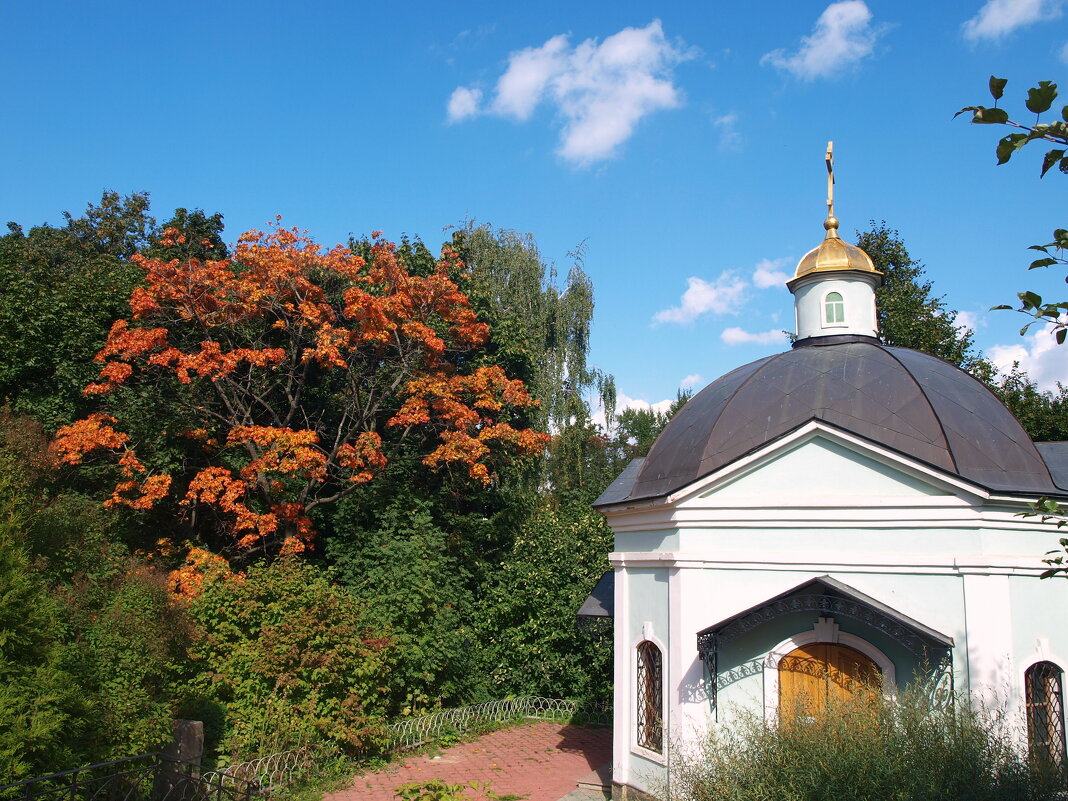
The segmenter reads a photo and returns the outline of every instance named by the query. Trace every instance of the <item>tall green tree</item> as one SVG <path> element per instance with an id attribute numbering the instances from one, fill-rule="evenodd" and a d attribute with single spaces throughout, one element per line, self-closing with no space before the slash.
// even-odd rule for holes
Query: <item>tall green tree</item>
<path id="1" fill-rule="evenodd" d="M 925 265 L 912 257 L 898 231 L 881 222 L 872 221 L 868 230 L 858 232 L 857 245 L 871 257 L 876 269 L 884 273 L 884 283 L 876 291 L 879 333 L 881 339 L 887 344 L 920 350 L 947 360 L 984 379 L 992 375 L 992 366 L 982 358 L 974 344 L 972 331 L 956 325 L 957 311 L 949 308 L 944 295 L 935 295 L 932 281 L 927 278 Z"/>
<path id="2" fill-rule="evenodd" d="M 514 694 L 535 694 L 558 697 L 611 701 L 611 638 L 589 636 L 578 629 L 575 616 L 584 599 L 610 565 L 607 558 L 612 546 L 612 534 L 603 517 L 586 503 L 572 502 L 556 508 L 547 502 L 539 506 L 518 535 L 512 551 L 485 586 L 479 615 L 475 619 L 476 641 L 482 643 L 482 668 L 491 698 Z"/>
<path id="3" fill-rule="evenodd" d="M 555 266 L 544 261 L 532 235 L 470 222 L 454 234 L 454 242 L 472 271 L 470 295 L 474 306 L 491 327 L 491 344 L 488 353 L 524 380 L 529 392 L 541 403 L 532 420 L 539 430 L 557 430 L 589 419 L 588 396 L 597 391 L 615 403 L 612 377 L 589 365 L 588 360 L 594 308 L 593 284 L 583 269 L 583 246 L 579 246 L 571 255 L 575 259 L 562 286 Z"/>
<path id="4" fill-rule="evenodd" d="M 80 755 L 79 742 L 89 723 L 89 710 L 80 689 L 68 669 L 71 661 L 70 649 L 63 641 L 64 629 L 59 607 L 49 593 L 46 581 L 33 570 L 20 521 L 6 498 L 0 517 L 0 783 L 6 783 L 75 766 Z"/>
<path id="5" fill-rule="evenodd" d="M 72 420 L 88 407 L 81 391 L 99 368 L 91 360 L 104 342 L 111 323 L 126 313 L 129 294 L 139 279 L 139 272 L 128 259 L 147 244 L 155 223 L 148 213 L 148 196 L 140 193 L 125 197 L 105 191 L 98 206 L 91 203 L 83 216 L 66 215 L 67 223 L 64 227 L 36 226 L 25 232 L 16 223 L 8 223 L 9 233 L 0 238 L 0 397 L 11 403 L 16 411 L 30 414 L 52 430 Z"/>

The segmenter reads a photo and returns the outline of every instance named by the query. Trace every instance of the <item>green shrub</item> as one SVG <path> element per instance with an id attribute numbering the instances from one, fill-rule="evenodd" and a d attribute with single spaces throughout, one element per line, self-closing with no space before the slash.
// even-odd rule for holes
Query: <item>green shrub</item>
<path id="1" fill-rule="evenodd" d="M 514 545 L 497 571 L 487 580 L 477 625 L 491 697 L 532 694 L 558 698 L 577 698 L 604 702 L 611 700 L 612 637 L 594 636 L 577 628 L 576 613 L 602 574 L 610 568 L 607 557 L 612 548 L 612 535 L 602 516 L 587 505 L 570 505 L 557 509 L 545 503 L 535 511 L 516 534 Z"/>
<path id="2" fill-rule="evenodd" d="M 435 522 L 431 503 L 408 491 L 400 491 L 372 521 L 365 521 L 355 500 L 343 501 L 333 521 L 336 533 L 327 544 L 327 557 L 332 561 L 337 579 L 366 605 L 368 620 L 394 633 L 393 663 L 388 680 L 392 716 L 411 715 L 442 706 L 455 706 L 481 699 L 481 681 L 475 656 L 479 645 L 473 629 L 475 620 L 486 612 L 475 604 L 471 589 L 471 571 L 446 530 Z"/>
<path id="3" fill-rule="evenodd" d="M 73 648 L 77 663 L 72 668 L 94 705 L 94 758 L 116 758 L 160 750 L 171 737 L 176 695 L 187 667 L 187 647 L 192 633 L 184 611 L 172 603 L 164 575 L 129 557 L 116 561 L 108 572 L 102 564 L 94 575 L 77 577 L 70 588 L 63 592 L 72 625 Z"/>
<path id="4" fill-rule="evenodd" d="M 674 759 L 669 796 L 680 801 L 991 801 L 1037 801 L 1062 797 L 1063 779 L 1030 767 L 1014 746 L 1003 719 L 997 714 L 972 711 L 963 700 L 937 707 L 919 690 L 908 690 L 897 700 L 885 700 L 879 692 L 832 704 L 826 713 L 816 717 L 796 717 L 790 722 L 767 723 L 757 714 L 743 716 L 738 724 L 713 733 L 698 749 L 677 749 Z"/>
<path id="5" fill-rule="evenodd" d="M 221 750 L 234 758 L 261 755 L 305 744 L 332 747 L 353 754 L 379 744 L 384 736 L 385 708 L 385 682 L 391 639 L 368 626 L 361 602 L 329 580 L 328 574 L 295 558 L 283 558 L 268 566 L 254 566 L 243 576 L 218 576 L 206 583 L 202 593 L 190 603 L 190 611 L 203 631 L 192 650 L 200 670 L 191 683 L 189 706 L 214 701 L 226 710 Z"/>

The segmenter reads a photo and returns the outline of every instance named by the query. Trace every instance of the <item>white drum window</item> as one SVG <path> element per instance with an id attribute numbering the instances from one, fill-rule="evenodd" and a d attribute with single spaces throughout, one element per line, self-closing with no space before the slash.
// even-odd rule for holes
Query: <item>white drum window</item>
<path id="1" fill-rule="evenodd" d="M 842 295 L 837 292 L 831 292 L 826 295 L 824 302 L 825 311 L 824 314 L 824 321 L 825 325 L 840 325 L 845 323 L 844 306 L 844 300 Z"/>

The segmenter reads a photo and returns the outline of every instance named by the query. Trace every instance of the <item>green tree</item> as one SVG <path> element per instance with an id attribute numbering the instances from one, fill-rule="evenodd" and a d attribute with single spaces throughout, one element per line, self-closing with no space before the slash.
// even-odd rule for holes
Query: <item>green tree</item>
<path id="1" fill-rule="evenodd" d="M 33 569 L 24 541 L 23 525 L 7 498 L 0 513 L 0 784 L 75 766 L 80 754 L 79 741 L 87 726 L 89 715 L 82 693 L 68 669 L 71 659 L 69 648 L 63 642 L 64 628 L 59 608 L 49 593 L 47 583 Z"/>
<path id="2" fill-rule="evenodd" d="M 1068 174 L 1068 105 L 1060 109 L 1061 118 L 1048 122 L 1041 121 L 1041 115 L 1050 110 L 1058 95 L 1057 84 L 1050 81 L 1042 81 L 1028 90 L 1025 105 L 1028 111 L 1036 115 L 1033 124 L 1023 124 L 1010 119 L 1008 113 L 997 105 L 1003 96 L 1007 80 L 992 75 L 987 86 L 994 101 L 994 107 L 967 106 L 953 116 L 971 112 L 971 123 L 1004 125 L 1015 128 L 1020 132 L 1007 134 L 997 143 L 996 152 L 999 165 L 1007 163 L 1015 153 L 1033 142 L 1055 145 L 1044 154 L 1041 166 L 1040 178 L 1055 166 L 1063 174 Z M 1033 291 L 1018 292 L 1020 304 L 1017 310 L 1035 318 L 1021 329 L 1021 335 L 1036 322 L 1051 326 L 1059 343 L 1063 344 L 1068 333 L 1068 321 L 1064 318 L 1068 310 L 1068 301 L 1046 301 Z M 1046 244 L 1032 245 L 1030 249 L 1045 254 L 1029 264 L 1028 270 L 1046 268 L 1056 265 L 1068 266 L 1068 230 L 1061 228 L 1053 231 L 1053 241 Z M 1013 307 L 1003 305 L 995 308 L 1008 309 Z"/>
<path id="3" fill-rule="evenodd" d="M 484 556 L 439 524 L 440 507 L 432 497 L 424 497 L 411 486 L 399 485 L 386 504 L 366 508 L 366 497 L 344 499 L 333 517 L 334 532 L 325 549 L 338 581 L 365 604 L 368 624 L 394 633 L 391 668 L 387 680 L 392 715 L 406 715 L 444 705 L 455 705 L 481 699 L 483 688 L 475 663 L 474 623 L 486 609 L 474 600 L 475 574 L 487 574 L 492 568 Z"/>
<path id="4" fill-rule="evenodd" d="M 587 395 L 598 391 L 614 402 L 614 387 L 611 377 L 587 364 L 594 308 L 593 284 L 583 269 L 583 246 L 579 246 L 571 255 L 575 259 L 564 285 L 560 287 L 555 266 L 544 262 L 532 235 L 470 222 L 454 233 L 454 243 L 473 273 L 469 293 L 474 307 L 491 326 L 491 341 L 486 354 L 506 366 L 513 375 L 522 378 L 532 396 L 540 400 L 539 408 L 533 412 L 532 422 L 538 430 L 561 429 L 574 423 L 581 425 L 588 417 Z"/>

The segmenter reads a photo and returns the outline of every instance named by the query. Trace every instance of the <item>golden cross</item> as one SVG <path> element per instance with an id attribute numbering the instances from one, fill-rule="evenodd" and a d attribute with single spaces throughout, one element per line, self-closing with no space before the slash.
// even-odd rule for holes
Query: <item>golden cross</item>
<path id="1" fill-rule="evenodd" d="M 827 199 L 828 213 L 828 217 L 834 217 L 834 211 L 833 205 L 834 201 L 834 189 L 833 154 L 833 141 L 828 141 L 825 159 L 828 172 L 828 194 Z"/>

